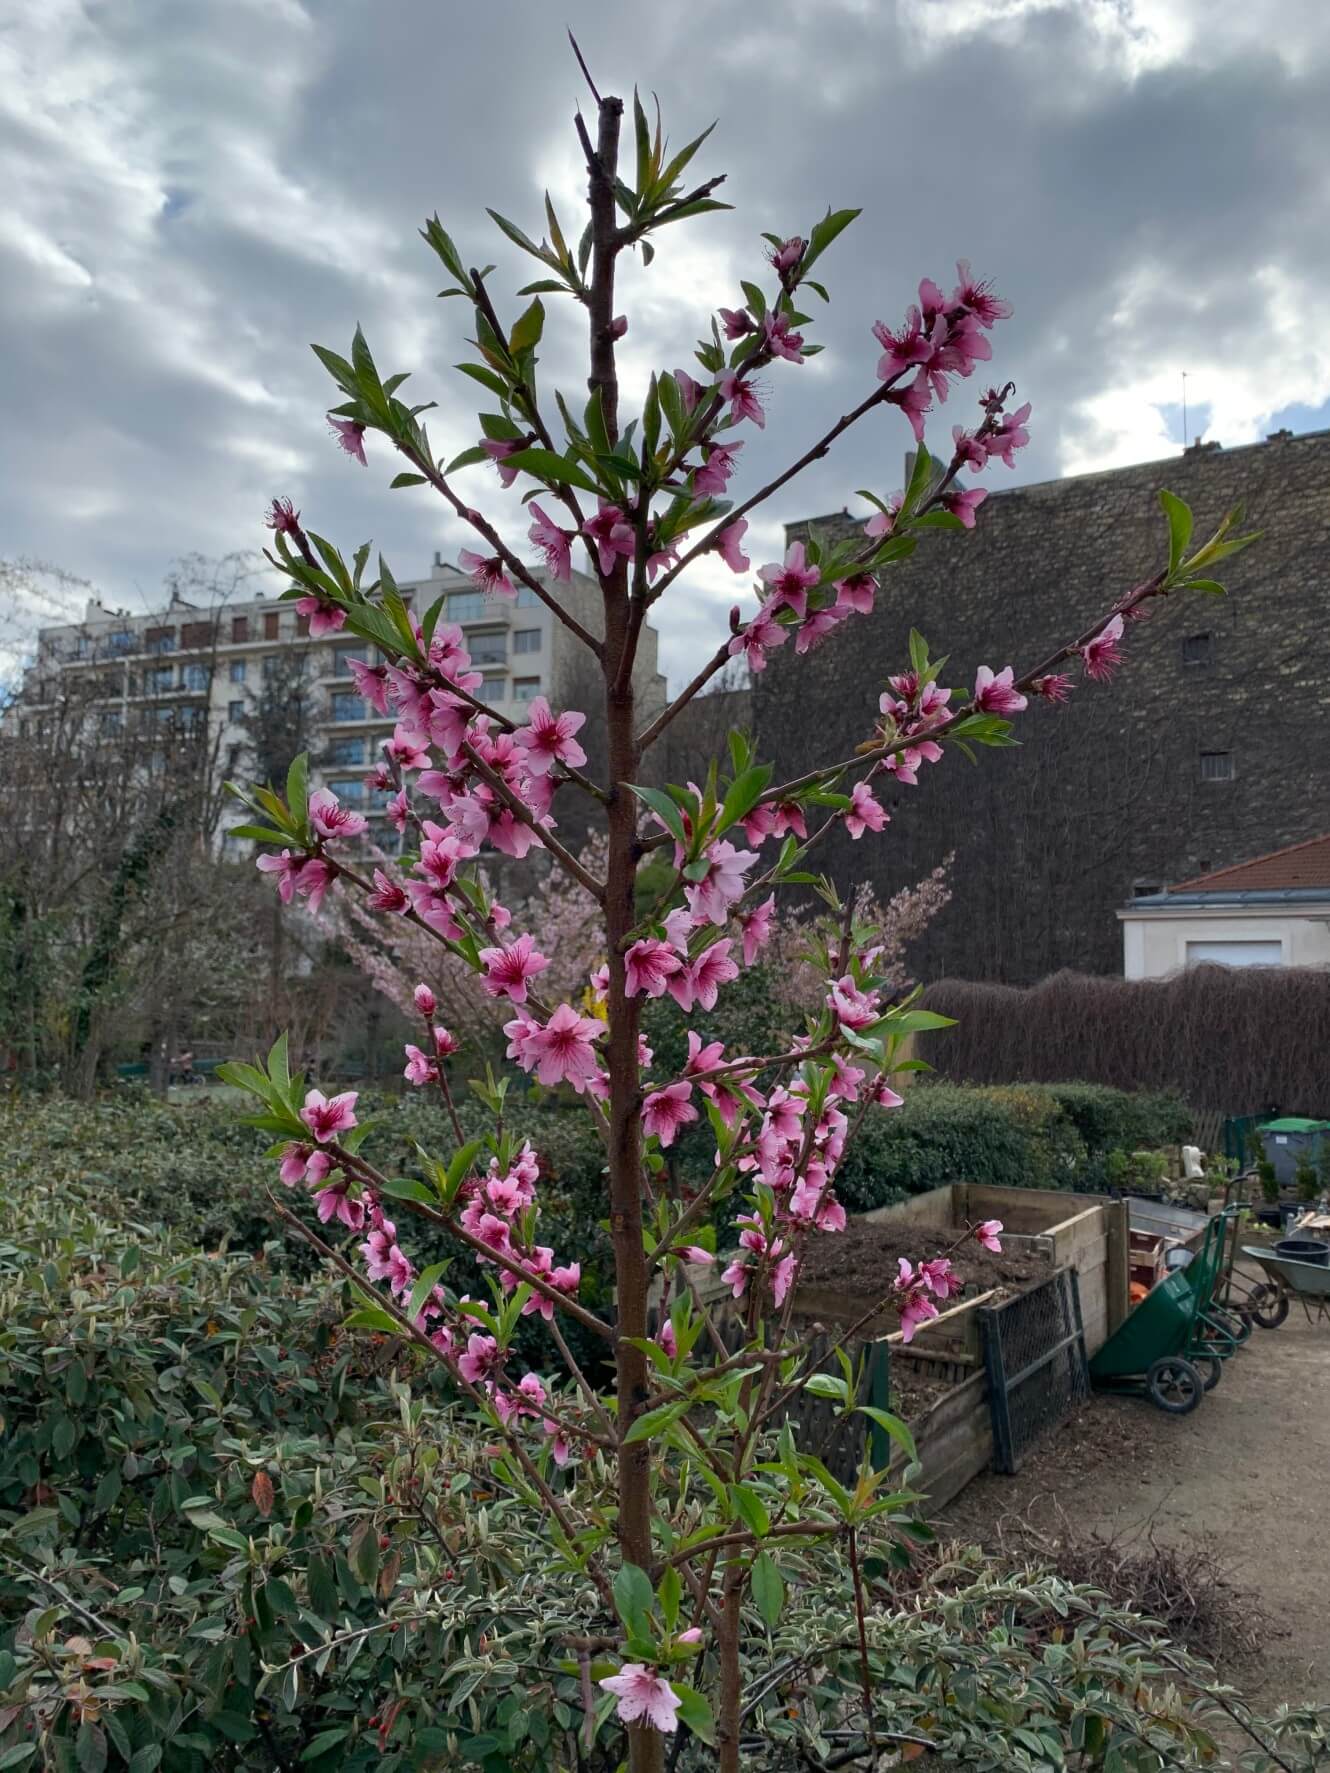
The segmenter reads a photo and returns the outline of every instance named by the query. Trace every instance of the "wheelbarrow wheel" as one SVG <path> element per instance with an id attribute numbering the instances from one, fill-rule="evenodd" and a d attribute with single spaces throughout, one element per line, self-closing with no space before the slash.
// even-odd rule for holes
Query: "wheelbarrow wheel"
<path id="1" fill-rule="evenodd" d="M 1205 1389 L 1201 1374 L 1188 1358 L 1173 1356 L 1156 1360 L 1146 1373 L 1146 1393 L 1156 1406 L 1167 1413 L 1181 1415 L 1189 1413 L 1197 1407 L 1201 1400 Z"/>
<path id="2" fill-rule="evenodd" d="M 1204 1391 L 1212 1391 L 1218 1384 L 1222 1375 L 1223 1365 L 1222 1359 L 1218 1355 L 1211 1353 L 1195 1353 L 1189 1357 L 1191 1363 L 1200 1373 Z"/>
<path id="3" fill-rule="evenodd" d="M 1281 1288 L 1270 1285 L 1260 1285 L 1253 1290 L 1249 1300 L 1249 1309 L 1256 1324 L 1265 1329 L 1277 1329 L 1288 1317 L 1290 1306 L 1288 1295 Z"/>

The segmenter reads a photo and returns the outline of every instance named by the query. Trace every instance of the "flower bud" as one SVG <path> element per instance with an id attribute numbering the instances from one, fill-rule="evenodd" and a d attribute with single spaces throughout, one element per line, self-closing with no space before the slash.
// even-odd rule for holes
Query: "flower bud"
<path id="1" fill-rule="evenodd" d="M 427 1018 L 433 1016 L 437 1006 L 437 1001 L 435 995 L 428 985 L 421 983 L 416 986 L 413 993 L 413 1000 L 418 1011 Z"/>

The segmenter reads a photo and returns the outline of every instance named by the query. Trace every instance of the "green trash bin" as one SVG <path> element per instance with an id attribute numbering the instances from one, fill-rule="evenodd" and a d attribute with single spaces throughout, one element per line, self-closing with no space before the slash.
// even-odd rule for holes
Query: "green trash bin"
<path id="1" fill-rule="evenodd" d="M 1282 1184 L 1292 1184 L 1298 1164 L 1309 1163 L 1314 1169 L 1318 1167 L 1324 1143 L 1330 1136 L 1330 1121 L 1301 1117 L 1285 1117 L 1263 1123 L 1257 1128 L 1266 1158 L 1273 1163 L 1277 1179 Z"/>

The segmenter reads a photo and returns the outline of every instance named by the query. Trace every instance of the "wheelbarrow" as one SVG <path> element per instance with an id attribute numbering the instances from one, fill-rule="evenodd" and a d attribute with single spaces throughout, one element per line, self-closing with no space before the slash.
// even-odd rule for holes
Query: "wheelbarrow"
<path id="1" fill-rule="evenodd" d="M 1225 1261 L 1230 1229 L 1235 1227 L 1238 1209 L 1228 1207 L 1209 1220 L 1199 1251 L 1176 1250 L 1169 1252 L 1166 1265 L 1183 1273 L 1196 1299 L 1196 1320 L 1188 1358 L 1201 1370 L 1207 1391 L 1217 1384 L 1222 1372 L 1222 1362 L 1232 1357 L 1253 1332 L 1250 1320 L 1219 1305 L 1216 1296 Z"/>
<path id="2" fill-rule="evenodd" d="M 1188 1413 L 1199 1404 L 1206 1388 L 1205 1375 L 1192 1358 L 1198 1323 L 1198 1293 L 1180 1269 L 1163 1278 L 1129 1314 L 1088 1363 L 1092 1381 L 1102 1389 L 1148 1397 L 1160 1410 L 1179 1415 Z"/>
<path id="3" fill-rule="evenodd" d="M 1322 1264 L 1297 1260 L 1260 1247 L 1244 1246 L 1241 1253 L 1246 1258 L 1258 1264 L 1266 1275 L 1271 1288 L 1256 1319 L 1267 1327 L 1276 1327 L 1287 1318 L 1292 1297 L 1297 1297 L 1310 1324 L 1330 1316 L 1330 1268 Z"/>

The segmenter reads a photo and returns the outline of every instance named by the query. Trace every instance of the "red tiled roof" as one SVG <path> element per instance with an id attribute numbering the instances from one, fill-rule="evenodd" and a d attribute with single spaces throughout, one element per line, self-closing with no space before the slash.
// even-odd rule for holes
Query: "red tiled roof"
<path id="1" fill-rule="evenodd" d="M 1330 888 L 1330 832 L 1243 863 L 1230 866 L 1171 886 L 1169 892 L 1245 891 Z"/>

